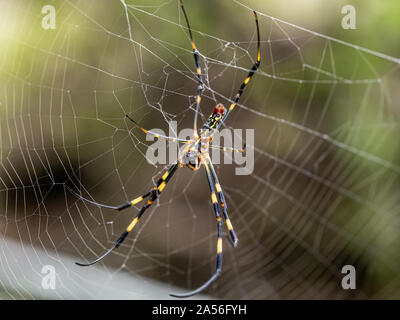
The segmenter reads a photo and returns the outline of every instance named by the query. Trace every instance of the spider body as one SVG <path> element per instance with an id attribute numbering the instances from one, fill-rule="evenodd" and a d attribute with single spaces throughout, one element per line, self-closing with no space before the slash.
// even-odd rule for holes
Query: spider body
<path id="1" fill-rule="evenodd" d="M 196 135 L 195 140 L 192 142 L 184 149 L 182 159 L 184 161 L 180 161 L 180 165 L 181 167 L 185 165 L 192 170 L 195 171 L 200 170 L 201 164 L 209 158 L 209 153 L 210 143 L 218 125 L 225 114 L 225 109 L 222 104 L 218 104 L 214 109 L 214 112 L 210 115 L 208 119 L 200 130 L 200 135 Z"/>
<path id="2" fill-rule="evenodd" d="M 159 139 L 163 139 L 175 141 L 186 144 L 183 149 L 177 162 L 169 167 L 158 180 L 155 186 L 146 193 L 130 201 L 124 203 L 118 206 L 112 206 L 96 202 L 85 198 L 68 189 L 74 194 L 81 199 L 102 208 L 112 209 L 120 211 L 131 207 L 147 199 L 142 207 L 131 222 L 109 250 L 92 262 L 88 263 L 75 263 L 80 266 L 90 266 L 100 261 L 122 244 L 125 239 L 135 226 L 146 211 L 160 196 L 162 192 L 178 168 L 185 166 L 196 172 L 203 166 L 205 170 L 208 185 L 210 190 L 212 206 L 215 216 L 217 225 L 216 270 L 214 274 L 202 285 L 198 288 L 190 292 L 182 294 L 169 294 L 175 297 L 188 297 L 197 294 L 209 286 L 219 275 L 222 269 L 222 223 L 225 221 L 233 246 L 236 247 L 238 240 L 228 214 L 227 206 L 223 192 L 213 165 L 210 158 L 209 153 L 210 148 L 218 148 L 224 150 L 228 149 L 217 146 L 210 145 L 214 134 L 217 132 L 237 104 L 245 88 L 260 65 L 260 35 L 257 14 L 253 11 L 257 29 L 257 45 L 258 49 L 256 61 L 242 84 L 232 100 L 229 108 L 227 109 L 221 104 L 217 104 L 213 112 L 198 132 L 197 127 L 197 119 L 200 109 L 200 104 L 204 86 L 199 59 L 199 53 L 194 43 L 192 33 L 187 15 L 184 8 L 182 0 L 180 0 L 180 5 L 184 15 L 189 33 L 195 62 L 198 84 L 196 100 L 196 111 L 194 117 L 194 139 L 188 140 L 164 136 L 152 132 L 144 128 L 128 115 L 125 117 L 131 121 L 146 134 L 150 134 Z M 241 152 L 231 148 L 231 151 Z"/>

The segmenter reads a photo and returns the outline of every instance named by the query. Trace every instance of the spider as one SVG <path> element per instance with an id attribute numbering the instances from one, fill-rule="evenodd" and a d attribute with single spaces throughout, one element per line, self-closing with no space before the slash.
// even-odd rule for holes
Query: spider
<path id="1" fill-rule="evenodd" d="M 170 293 L 171 296 L 180 298 L 193 296 L 204 290 L 219 276 L 222 270 L 222 224 L 224 219 L 227 228 L 230 234 L 232 245 L 236 248 L 238 239 L 228 215 L 226 200 L 208 152 L 209 148 L 219 148 L 225 150 L 226 148 L 215 146 L 210 144 L 214 134 L 219 130 L 237 104 L 246 86 L 259 67 L 261 58 L 260 51 L 260 34 L 258 22 L 257 13 L 253 11 L 256 25 L 257 35 L 257 59 L 234 97 L 228 110 L 221 104 L 216 105 L 213 112 L 198 132 L 197 127 L 197 120 L 204 87 L 199 59 L 199 53 L 195 45 L 188 18 L 182 0 L 180 0 L 180 6 L 185 18 L 192 47 L 198 82 L 196 101 L 196 110 L 194 120 L 194 129 L 193 140 L 186 140 L 164 136 L 152 132 L 144 128 L 127 114 L 125 117 L 146 134 L 150 134 L 159 139 L 169 139 L 183 143 L 186 143 L 177 162 L 168 168 L 161 178 L 157 181 L 156 186 L 146 193 L 130 201 L 117 206 L 111 206 L 95 202 L 85 198 L 77 194 L 71 190 L 76 196 L 96 206 L 120 211 L 133 206 L 147 199 L 147 201 L 142 207 L 136 216 L 108 251 L 92 262 L 88 263 L 75 263 L 80 266 L 90 266 L 102 260 L 114 250 L 122 244 L 125 239 L 135 226 L 146 211 L 160 195 L 178 168 L 186 166 L 195 172 L 204 166 L 207 180 L 210 191 L 213 210 L 216 218 L 217 226 L 217 244 L 216 271 L 208 280 L 195 290 L 185 293 Z"/>

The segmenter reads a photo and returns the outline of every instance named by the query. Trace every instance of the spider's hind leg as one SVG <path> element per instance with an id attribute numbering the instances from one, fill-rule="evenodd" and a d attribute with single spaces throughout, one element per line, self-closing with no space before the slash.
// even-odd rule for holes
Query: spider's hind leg
<path id="1" fill-rule="evenodd" d="M 96 202 L 88 199 L 78 194 L 68 187 L 66 187 L 70 192 L 83 201 L 87 202 L 101 208 L 111 209 L 119 211 L 121 211 L 130 207 L 142 201 L 149 196 L 150 196 L 152 191 L 150 191 L 147 193 L 130 201 L 121 204 L 117 206 L 112 206 Z"/>
<path id="2" fill-rule="evenodd" d="M 209 159 L 208 163 L 208 167 L 209 167 L 215 183 L 215 188 L 217 192 L 221 205 L 223 214 L 225 219 L 226 225 L 230 234 L 231 242 L 234 248 L 235 247 L 236 247 L 238 243 L 238 238 L 230 220 L 227 210 L 227 206 L 224 195 L 219 182 L 217 175 L 210 159 Z"/>
<path id="3" fill-rule="evenodd" d="M 199 293 L 208 287 L 220 274 L 222 270 L 222 219 L 219 208 L 218 203 L 216 196 L 214 187 L 207 163 L 203 161 L 206 171 L 206 175 L 208 183 L 210 188 L 213 207 L 217 222 L 217 249 L 216 266 L 216 270 L 214 274 L 204 283 L 201 286 L 194 290 L 189 292 L 180 294 L 176 293 L 170 293 L 171 296 L 176 297 L 183 298 L 192 296 Z"/>
<path id="4" fill-rule="evenodd" d="M 127 236 L 133 229 L 139 220 L 145 212 L 160 195 L 163 190 L 168 182 L 172 177 L 174 173 L 178 167 L 178 163 L 170 167 L 168 171 L 166 171 L 162 177 L 158 180 L 157 185 L 153 190 L 148 193 L 149 199 L 145 205 L 141 209 L 125 230 L 116 241 L 112 247 L 104 254 L 92 262 L 84 264 L 85 263 L 76 263 L 77 265 L 82 266 L 89 266 L 94 264 L 100 261 L 121 245 Z M 138 200 L 143 197 L 139 197 L 128 204 L 130 205 L 122 205 L 119 207 L 114 207 L 117 209 L 121 207 L 122 208 L 118 210 L 122 210 L 132 205 L 132 203 L 135 201 L 139 202 L 144 199 Z"/>

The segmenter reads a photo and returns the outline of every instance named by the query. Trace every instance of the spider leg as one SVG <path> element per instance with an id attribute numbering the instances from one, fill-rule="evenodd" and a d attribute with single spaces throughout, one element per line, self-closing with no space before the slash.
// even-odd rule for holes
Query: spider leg
<path id="1" fill-rule="evenodd" d="M 168 141 L 170 140 L 174 142 L 189 143 L 193 141 L 189 140 L 172 137 L 169 137 L 164 135 L 158 134 L 144 128 L 136 121 L 133 119 L 128 115 L 125 117 L 135 124 L 136 128 L 137 127 L 146 134 L 152 135 L 153 136 L 158 139 L 164 139 Z"/>
<path id="2" fill-rule="evenodd" d="M 188 17 L 184 8 L 183 2 L 184 1 L 180 0 L 180 5 L 182 10 L 184 14 L 188 29 L 192 47 L 195 63 L 198 80 L 199 85 L 198 86 L 196 101 L 196 110 L 194 120 L 194 136 L 196 140 L 196 138 L 198 134 L 197 131 L 197 121 L 199 109 L 203 91 L 204 89 L 204 85 L 202 77 L 200 64 L 199 59 L 199 53 L 195 45 L 192 34 L 191 28 L 190 26 Z"/>
<path id="3" fill-rule="evenodd" d="M 213 165 L 210 159 L 208 157 L 208 166 L 210 169 L 213 178 L 215 183 L 215 188 L 217 192 L 221 205 L 226 224 L 227 227 L 229 231 L 232 243 L 233 246 L 236 247 L 238 242 L 238 238 L 235 232 L 231 222 L 227 211 L 227 207 L 224 195 L 222 190 L 216 173 Z"/>
<path id="4" fill-rule="evenodd" d="M 92 204 L 98 207 L 103 208 L 111 209 L 119 211 L 123 210 L 138 203 L 142 201 L 149 196 L 150 196 L 151 192 L 151 191 L 145 194 L 130 201 L 117 206 L 112 206 L 96 202 L 88 199 L 78 194 L 71 189 L 67 186 L 66 187 L 67 189 L 78 198 L 84 201 Z"/>
<path id="5" fill-rule="evenodd" d="M 257 44 L 258 48 L 257 53 L 257 59 L 253 66 L 250 70 L 247 77 L 246 77 L 244 81 L 241 85 L 236 95 L 234 96 L 233 101 L 228 110 L 219 124 L 217 128 L 217 130 L 219 129 L 228 117 L 237 104 L 245 88 L 249 82 L 251 78 L 258 69 L 260 64 L 261 57 L 260 50 L 260 34 L 258 20 L 257 14 L 254 10 L 253 12 L 256 24 L 257 32 Z"/>
<path id="6" fill-rule="evenodd" d="M 216 216 L 217 224 L 218 235 L 217 240 L 217 246 L 216 271 L 206 282 L 196 289 L 192 291 L 185 293 L 170 293 L 170 296 L 181 298 L 189 297 L 199 293 L 205 289 L 218 277 L 221 272 L 222 268 L 222 220 L 214 187 L 210 173 L 206 163 L 202 161 L 205 166 L 206 170 L 205 169 L 207 179 L 211 194 L 211 198 L 215 215 Z"/>
<path id="7" fill-rule="evenodd" d="M 147 203 L 144 205 L 136 216 L 116 241 L 112 247 L 104 254 L 92 262 L 84 264 L 85 263 L 80 263 L 76 262 L 77 265 L 82 266 L 89 266 L 94 264 L 102 260 L 116 248 L 118 248 L 123 242 L 127 236 L 133 229 L 139 220 L 145 212 L 160 195 L 163 190 L 168 182 L 172 177 L 178 167 L 178 163 L 170 167 L 168 171 L 158 180 L 157 185 L 149 194 L 150 197 Z"/>
<path id="8" fill-rule="evenodd" d="M 147 197 L 151 195 L 152 195 L 152 193 L 156 192 L 161 189 L 161 192 L 165 185 L 171 177 L 175 171 L 179 164 L 175 164 L 167 170 L 164 174 L 157 182 L 156 187 L 155 187 L 150 191 L 144 195 L 127 202 L 122 204 L 117 207 L 114 208 L 119 211 L 120 211 L 135 205 L 136 204 L 142 201 Z"/>
<path id="9" fill-rule="evenodd" d="M 215 149 L 224 151 L 229 151 L 233 153 L 235 152 L 238 153 L 244 153 L 246 148 L 246 144 L 245 143 L 242 149 L 240 149 L 229 147 L 224 147 L 217 145 L 210 144 L 208 147 L 211 149 Z"/>

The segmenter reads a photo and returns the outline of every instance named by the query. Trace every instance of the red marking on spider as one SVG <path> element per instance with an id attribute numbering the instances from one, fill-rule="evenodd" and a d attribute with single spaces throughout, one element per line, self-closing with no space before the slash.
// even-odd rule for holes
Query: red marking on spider
<path id="1" fill-rule="evenodd" d="M 221 115 L 225 113 L 225 109 L 223 105 L 222 104 L 218 104 L 214 109 L 214 113 L 216 114 L 220 114 Z"/>

